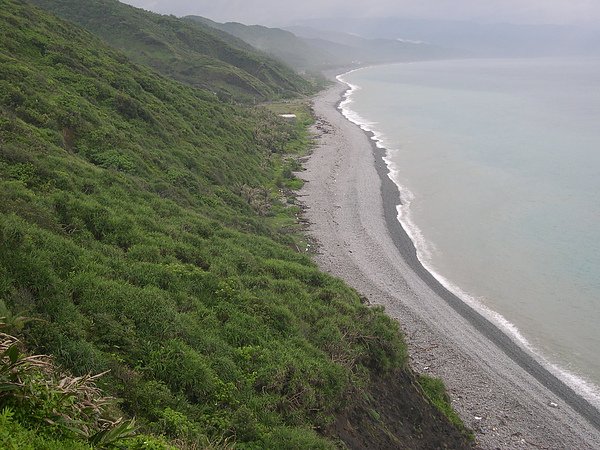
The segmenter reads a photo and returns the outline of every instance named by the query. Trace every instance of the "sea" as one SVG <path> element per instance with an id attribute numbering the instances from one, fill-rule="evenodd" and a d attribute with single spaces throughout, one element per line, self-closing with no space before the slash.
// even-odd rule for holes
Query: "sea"
<path id="1" fill-rule="evenodd" d="M 445 286 L 488 317 L 580 393 L 598 405 L 600 380 L 600 59 L 487 59 L 419 62 L 368 67 L 341 75 L 339 79 L 350 86 L 340 107 L 347 118 L 373 134 L 378 146 L 385 149 L 389 176 L 400 189 L 398 219 L 414 242 L 420 262 Z"/>

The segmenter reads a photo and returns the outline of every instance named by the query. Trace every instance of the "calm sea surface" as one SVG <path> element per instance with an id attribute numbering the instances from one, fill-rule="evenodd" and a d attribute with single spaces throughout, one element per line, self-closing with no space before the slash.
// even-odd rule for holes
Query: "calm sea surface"
<path id="1" fill-rule="evenodd" d="M 375 133 L 381 145 L 388 149 L 388 165 L 393 180 L 401 187 L 403 204 L 398 216 L 416 244 L 421 262 L 448 286 L 466 300 L 482 306 L 499 324 L 564 372 L 581 390 L 596 391 L 600 383 L 600 60 L 534 60 L 471 60 L 415 63 L 373 67 L 344 74 L 341 79 L 354 87 L 343 106 L 346 116 Z"/>

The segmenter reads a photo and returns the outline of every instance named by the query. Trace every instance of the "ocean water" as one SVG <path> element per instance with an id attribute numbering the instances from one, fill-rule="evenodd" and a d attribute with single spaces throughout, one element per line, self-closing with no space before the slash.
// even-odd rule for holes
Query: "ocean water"
<path id="1" fill-rule="evenodd" d="M 523 59 L 519 60 L 466 60 L 410 63 L 365 68 L 342 75 L 340 79 L 352 87 L 342 105 L 345 116 L 374 133 L 379 145 L 386 148 L 390 177 L 400 187 L 402 204 L 398 217 L 416 245 L 420 261 L 447 287 L 482 311 L 524 345 L 538 354 L 549 366 L 583 394 L 597 402 L 600 383 L 600 60 Z"/>

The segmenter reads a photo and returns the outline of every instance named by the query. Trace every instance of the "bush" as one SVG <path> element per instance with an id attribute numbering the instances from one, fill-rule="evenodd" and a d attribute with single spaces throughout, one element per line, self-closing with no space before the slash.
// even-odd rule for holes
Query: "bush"
<path id="1" fill-rule="evenodd" d="M 97 378 L 89 375 L 74 377 L 59 374 L 49 357 L 42 355 L 28 356 L 20 351 L 21 343 L 14 337 L 0 332 L 0 406 L 3 410 L 0 420 L 16 429 L 16 433 L 27 434 L 20 425 L 13 423 L 13 418 L 16 422 L 33 427 L 43 427 L 45 433 L 71 440 L 82 439 L 87 440 L 92 444 L 113 444 L 133 435 L 133 423 L 119 419 L 112 419 L 106 410 L 110 399 L 103 397 L 94 382 Z M 74 448 L 84 448 L 84 444 L 68 443 Z M 45 447 L 47 443 L 42 437 L 39 444 Z M 0 439 L 7 439 L 1 435 Z"/>
<path id="2" fill-rule="evenodd" d="M 8 0 L 0 10 L 0 29 L 7 30 L 0 42 L 0 99 L 4 113 L 0 117 L 0 297 L 12 318 L 28 316 L 37 318 L 20 329 L 31 349 L 53 355 L 66 371 L 81 376 L 111 369 L 98 383 L 150 434 L 168 433 L 181 446 L 277 448 L 288 443 L 296 447 L 328 448 L 327 441 L 309 430 L 328 425 L 334 416 L 375 373 L 387 371 L 405 362 L 404 348 L 396 325 L 379 310 L 366 309 L 353 289 L 319 271 L 308 256 L 295 250 L 297 208 L 290 208 L 277 186 L 278 179 L 288 186 L 292 167 L 283 153 L 307 149 L 307 136 L 263 108 L 221 104 L 214 95 L 164 78 L 110 50 L 92 36 L 20 1 Z M 69 401 L 39 384 L 48 373 L 40 368 L 30 380 L 38 395 L 25 403 L 9 404 L 19 422 L 30 416 L 36 428 L 53 409 L 67 415 Z M 105 8 L 120 7 L 115 1 L 96 10 L 104 19 L 113 17 Z M 86 426 L 99 432 L 93 410 Z M 97 441 L 110 442 L 112 434 L 102 433 Z M 72 8 L 84 13 L 98 2 L 86 2 L 86 8 Z M 135 438 L 135 448 L 146 445 L 141 438 Z M 161 444 L 148 439 L 148 448 Z"/>
<path id="3" fill-rule="evenodd" d="M 15 413 L 9 408 L 5 408 L 0 411 L 0 447 L 13 450 L 53 450 L 57 449 L 72 450 L 90 450 L 93 448 L 88 444 L 69 437 L 59 438 L 43 434 L 36 431 L 28 429 L 14 419 Z"/>
<path id="4" fill-rule="evenodd" d="M 275 429 L 264 437 L 261 443 L 264 446 L 261 448 L 299 450 L 305 449 L 324 450 L 333 450 L 336 448 L 333 444 L 322 437 L 317 435 L 314 431 L 306 429 L 280 427 Z"/>

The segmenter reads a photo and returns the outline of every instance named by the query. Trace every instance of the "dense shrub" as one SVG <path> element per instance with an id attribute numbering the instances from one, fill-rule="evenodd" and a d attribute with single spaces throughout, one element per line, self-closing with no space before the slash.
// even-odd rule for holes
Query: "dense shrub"
<path id="1" fill-rule="evenodd" d="M 287 162 L 282 152 L 307 146 L 303 133 L 264 109 L 223 105 L 211 94 L 168 80 L 131 63 L 86 33 L 19 2 L 9 1 L 0 10 L 0 82 L 11 85 L 10 93 L 0 96 L 0 295 L 12 315 L 36 318 L 23 328 L 24 339 L 33 350 L 54 355 L 56 362 L 78 376 L 111 370 L 97 383 L 118 400 L 124 412 L 137 418 L 141 430 L 161 434 L 186 445 L 204 447 L 235 444 L 243 448 L 276 448 L 288 442 L 292 447 L 331 448 L 331 443 L 316 433 L 328 425 L 353 392 L 368 384 L 370 374 L 401 366 L 406 358 L 397 326 L 379 310 L 363 307 L 357 294 L 343 283 L 322 273 L 298 247 L 302 237 L 295 233 L 296 211 L 280 198 Z M 6 415 L 5 422 L 19 433 L 20 416 Z M 36 107 L 29 100 L 43 98 Z"/>

